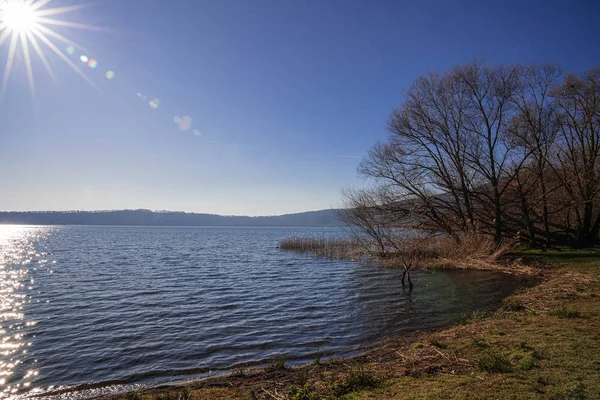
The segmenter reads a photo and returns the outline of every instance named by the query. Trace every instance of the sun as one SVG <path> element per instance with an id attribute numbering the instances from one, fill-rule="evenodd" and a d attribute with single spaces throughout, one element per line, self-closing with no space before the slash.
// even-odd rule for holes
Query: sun
<path id="1" fill-rule="evenodd" d="M 30 32 L 37 27 L 37 16 L 35 11 L 30 4 L 20 1 L 7 1 L 9 2 L 0 3 L 0 20 L 5 24 L 7 29 L 21 33 L 22 32 Z"/>
<path id="2" fill-rule="evenodd" d="M 89 6 L 82 4 L 77 4 L 52 8 L 46 7 L 54 0 L 0 0 L 0 48 L 7 41 L 8 45 L 8 55 L 5 66 L 0 91 L 0 104 L 2 103 L 6 93 L 6 89 L 13 69 L 15 56 L 20 47 L 24 61 L 23 65 L 27 75 L 32 99 L 35 97 L 32 61 L 32 53 L 35 53 L 52 78 L 56 79 L 46 52 L 47 48 L 91 85 L 99 90 L 97 86 L 60 50 L 55 41 L 61 42 L 67 46 L 82 49 L 81 46 L 52 29 L 48 26 L 56 26 L 69 28 L 98 30 L 99 28 L 71 21 L 62 20 L 48 17 L 61 15 Z"/>

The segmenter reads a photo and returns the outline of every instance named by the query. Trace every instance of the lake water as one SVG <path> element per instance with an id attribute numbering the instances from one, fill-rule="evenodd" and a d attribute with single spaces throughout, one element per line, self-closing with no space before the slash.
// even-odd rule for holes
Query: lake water
<path id="1" fill-rule="evenodd" d="M 67 388 L 78 388 L 71 396 L 123 389 L 123 385 L 145 385 L 198 378 L 243 365 L 260 365 L 283 353 L 290 364 L 314 361 L 316 357 L 347 356 L 386 337 L 444 326 L 454 322 L 470 310 L 495 307 L 519 285 L 519 278 L 486 272 L 413 272 L 413 291 L 401 288 L 400 271 L 349 261 L 319 259 L 278 249 L 278 240 L 291 234 L 338 235 L 340 230 L 295 228 L 129 227 L 102 227 L 80 226 L 49 227 L 0 226 L 0 393 L 19 396 Z"/>

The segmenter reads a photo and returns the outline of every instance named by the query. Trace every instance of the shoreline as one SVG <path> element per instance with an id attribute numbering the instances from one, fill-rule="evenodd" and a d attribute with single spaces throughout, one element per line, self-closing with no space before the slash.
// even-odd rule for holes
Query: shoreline
<path id="1" fill-rule="evenodd" d="M 206 399 L 296 399 L 289 396 L 290 388 L 306 388 L 307 392 L 321 397 L 305 397 L 309 399 L 327 399 L 346 398 L 344 394 L 332 398 L 332 392 L 342 387 L 344 393 L 354 393 L 352 399 L 363 399 L 355 393 L 366 393 L 366 398 L 401 398 L 411 395 L 417 398 L 435 398 L 427 389 L 420 394 L 412 392 L 400 392 L 390 397 L 385 393 L 396 391 L 398 384 L 419 387 L 456 385 L 455 380 L 467 380 L 459 385 L 480 385 L 489 379 L 502 381 L 508 374 L 527 373 L 537 370 L 552 357 L 547 356 L 548 351 L 530 337 L 533 333 L 520 332 L 539 319 L 552 323 L 558 321 L 553 315 L 566 307 L 587 310 L 574 318 L 591 323 L 592 328 L 600 327 L 600 303 L 596 297 L 600 294 L 600 257 L 596 256 L 590 259 L 595 266 L 591 273 L 574 270 L 570 265 L 548 265 L 547 261 L 526 268 L 528 272 L 534 271 L 540 276 L 537 284 L 517 291 L 505 299 L 502 306 L 493 312 L 476 311 L 456 325 L 427 332 L 419 332 L 383 340 L 362 349 L 361 354 L 348 358 L 321 360 L 297 366 L 274 365 L 264 368 L 254 366 L 225 370 L 222 375 L 175 383 L 160 384 L 132 391 L 97 395 L 87 398 L 104 400 L 129 399 L 158 399 L 173 398 Z M 506 341 L 513 343 L 509 352 L 503 345 L 499 354 L 508 353 L 507 366 L 512 372 L 490 372 L 481 369 L 482 356 L 490 354 L 492 347 Z M 600 344 L 596 338 L 596 346 L 586 346 L 592 358 L 597 357 L 600 365 Z M 44 393 L 41 398 L 67 392 Z M 567 316 L 564 330 L 573 324 Z M 580 302 L 584 307 L 564 304 Z M 356 385 L 357 376 L 365 382 Z"/>
<path id="2" fill-rule="evenodd" d="M 325 399 L 346 398 L 350 392 L 353 399 L 372 398 L 435 398 L 438 388 L 446 386 L 456 387 L 486 386 L 488 391 L 508 378 L 519 380 L 514 374 L 533 374 L 542 380 L 542 364 L 551 363 L 551 349 L 553 341 L 541 340 L 538 336 L 553 335 L 542 328 L 567 330 L 574 328 L 591 331 L 587 337 L 571 336 L 571 340 L 590 340 L 592 345 L 583 346 L 600 366 L 600 340 L 591 334 L 600 326 L 600 302 L 597 298 L 600 293 L 600 258 L 597 254 L 591 260 L 594 266 L 591 272 L 582 272 L 567 264 L 549 265 L 529 267 L 541 274 L 539 282 L 506 298 L 500 308 L 491 312 L 475 312 L 468 318 L 457 325 L 428 332 L 421 332 L 377 342 L 355 357 L 315 362 L 294 367 L 276 366 L 231 371 L 229 375 L 211 377 L 184 383 L 158 385 L 133 392 L 96 396 L 91 398 L 104 400 L 133 399 L 185 398 L 194 399 L 302 399 L 306 397 L 291 397 L 290 391 L 306 388 L 306 393 L 315 395 L 306 399 Z M 562 381 L 555 385 L 548 382 L 522 398 L 536 398 L 541 395 L 577 390 L 584 394 L 600 393 L 600 383 L 593 385 L 595 376 L 578 376 L 582 384 L 574 389 Z M 507 361 L 507 371 L 486 371 L 482 356 L 493 354 L 498 344 Z M 536 321 L 543 325 L 537 333 L 528 329 L 528 325 L 536 325 Z M 574 309 L 572 316 L 561 317 L 565 307 Z M 395 392 L 399 387 L 413 387 L 413 390 Z M 579 319 L 577 325 L 571 322 L 570 317 Z M 509 395 L 512 390 L 508 385 L 504 389 Z M 566 375 L 578 372 L 578 367 Z M 493 385 L 485 385 L 486 381 L 492 381 Z M 337 389 L 340 394 L 331 396 Z"/>

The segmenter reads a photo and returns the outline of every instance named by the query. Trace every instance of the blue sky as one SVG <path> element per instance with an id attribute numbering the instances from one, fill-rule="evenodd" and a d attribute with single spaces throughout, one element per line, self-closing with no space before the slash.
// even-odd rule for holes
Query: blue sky
<path id="1" fill-rule="evenodd" d="M 372 144 L 386 139 L 385 123 L 391 110 L 402 102 L 402 93 L 419 75 L 477 59 L 493 63 L 554 62 L 575 73 L 600 65 L 600 1 L 432 1 L 210 0 L 97 0 L 87 7 L 54 17 L 66 21 L 89 24 L 107 29 L 91 30 L 48 26 L 80 45 L 71 56 L 66 53 L 67 44 L 52 40 L 100 90 L 95 89 L 46 47 L 45 51 L 58 81 L 54 82 L 38 58 L 34 56 L 35 100 L 30 95 L 24 59 L 18 51 L 4 101 L 0 106 L 0 210 L 45 210 L 145 208 L 230 214 L 269 215 L 340 206 L 340 188 L 365 185 L 356 175 L 356 165 Z M 174 116 L 191 116 L 192 126 L 184 132 L 173 121 Z M 44 9 L 86 3 L 78 0 L 53 0 Z M 6 42 L 0 49 L 0 76 L 4 71 L 9 47 Z M 78 60 L 82 54 L 99 61 L 94 70 Z M 160 106 L 153 110 L 147 103 L 154 98 L 160 99 Z M 115 71 L 112 81 L 104 78 L 107 70 Z"/>

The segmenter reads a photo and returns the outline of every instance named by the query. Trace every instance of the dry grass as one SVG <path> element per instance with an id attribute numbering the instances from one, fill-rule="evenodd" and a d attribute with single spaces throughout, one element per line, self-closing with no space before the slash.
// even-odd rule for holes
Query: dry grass
<path id="1" fill-rule="evenodd" d="M 362 258 L 368 254 L 365 245 L 357 240 L 347 239 L 330 238 L 323 236 L 296 236 L 282 239 L 279 244 L 280 249 L 296 251 L 310 254 L 317 257 L 330 258 L 334 259 L 338 258 L 358 260 Z"/>
<path id="2" fill-rule="evenodd" d="M 497 246 L 489 235 L 481 235 L 474 231 L 468 231 L 458 237 L 458 240 L 445 236 L 406 236 L 398 237 L 385 253 L 380 252 L 376 243 L 365 240 L 332 238 L 313 236 L 297 236 L 282 239 L 278 246 L 282 249 L 301 252 L 324 258 L 361 260 L 366 258 L 379 260 L 382 264 L 392 267 L 402 267 L 402 260 L 411 260 L 416 267 L 427 269 L 469 269 L 501 271 L 510 273 L 533 274 L 534 270 L 523 265 L 519 259 L 505 257 L 515 246 L 507 242 Z"/>

